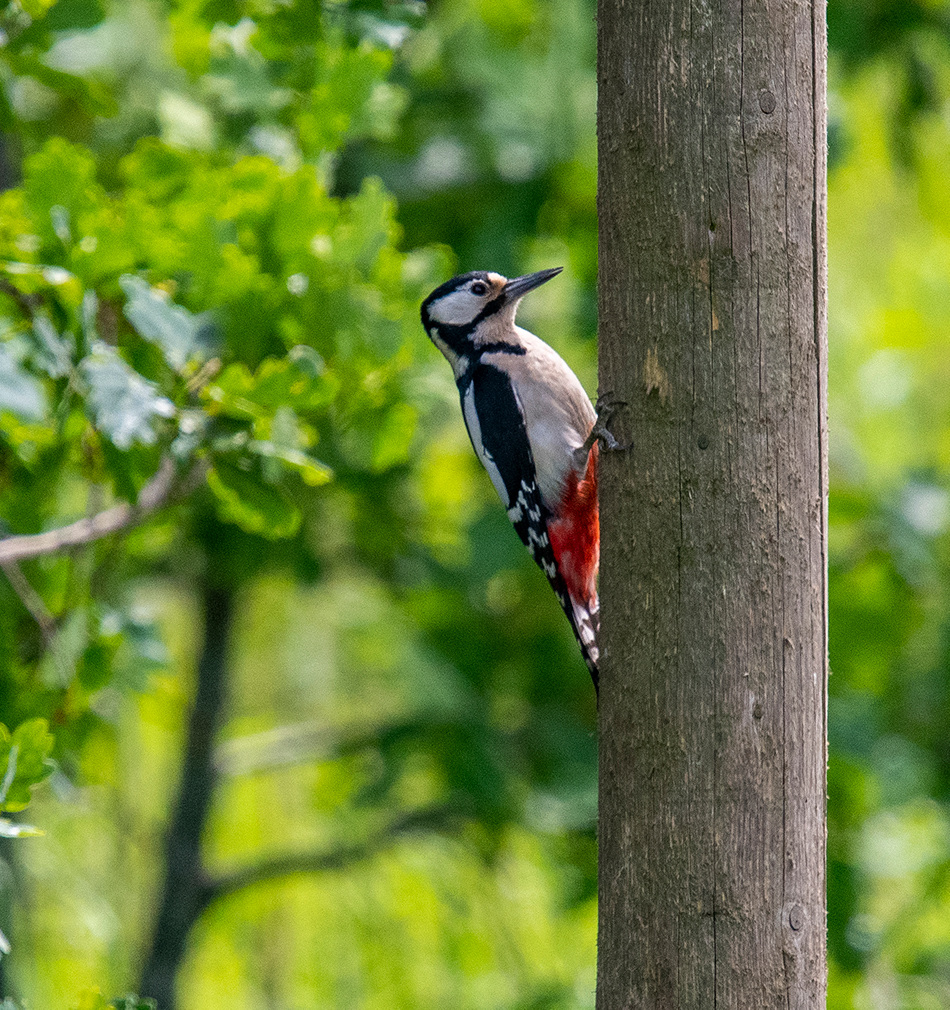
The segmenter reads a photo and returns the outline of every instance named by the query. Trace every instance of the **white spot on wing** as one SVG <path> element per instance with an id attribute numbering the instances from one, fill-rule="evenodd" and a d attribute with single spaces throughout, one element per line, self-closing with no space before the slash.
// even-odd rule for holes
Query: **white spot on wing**
<path id="1" fill-rule="evenodd" d="M 533 544 L 537 544 L 543 548 L 548 545 L 548 538 L 546 533 L 544 530 L 540 530 L 534 527 L 530 527 L 528 530 L 529 545 L 533 548 Z"/>
<path id="2" fill-rule="evenodd" d="M 523 480 L 519 492 L 517 500 L 517 505 L 524 509 L 527 513 L 530 520 L 534 523 L 539 523 L 541 518 L 541 512 L 540 508 L 532 509 L 528 500 L 528 496 L 536 497 L 538 492 L 536 487 Z"/>

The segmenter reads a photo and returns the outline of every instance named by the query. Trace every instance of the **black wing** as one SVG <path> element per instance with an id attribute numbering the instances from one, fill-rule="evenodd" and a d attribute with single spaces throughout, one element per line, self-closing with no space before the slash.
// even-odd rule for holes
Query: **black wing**
<path id="1" fill-rule="evenodd" d="M 491 364 L 481 363 L 472 372 L 470 386 L 461 390 L 463 411 L 477 455 L 479 440 L 486 458 L 482 460 L 493 479 L 492 466 L 496 471 L 507 493 L 503 496 L 512 524 L 533 558 L 546 575 L 571 625 L 596 685 L 597 681 L 596 664 L 580 633 L 572 604 L 550 543 L 547 526 L 550 515 L 535 479 L 535 468 L 522 409 L 508 375 Z M 471 395 L 481 437 L 472 431 L 465 399 Z"/>

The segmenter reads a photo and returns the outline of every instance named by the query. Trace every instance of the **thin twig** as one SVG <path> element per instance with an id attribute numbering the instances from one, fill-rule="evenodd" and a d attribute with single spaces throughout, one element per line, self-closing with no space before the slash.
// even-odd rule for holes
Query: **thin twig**
<path id="1" fill-rule="evenodd" d="M 327 851 L 292 853 L 263 860 L 245 868 L 207 880 L 202 887 L 197 906 L 202 910 L 215 901 L 247 888 L 291 876 L 318 873 L 341 869 L 372 856 L 405 835 L 420 831 L 432 831 L 444 827 L 452 820 L 458 817 L 458 812 L 442 805 L 405 814 L 361 844 L 343 846 Z"/>
<path id="2" fill-rule="evenodd" d="M 1 560 L 0 566 L 10 584 L 26 609 L 32 616 L 40 628 L 45 645 L 49 648 L 56 630 L 56 623 L 55 619 L 46 606 L 41 596 L 27 579 L 15 560 Z"/>
<path id="3" fill-rule="evenodd" d="M 5 295 L 15 302 L 20 310 L 26 315 L 32 317 L 33 312 L 40 307 L 42 303 L 42 299 L 35 295 L 29 295 L 22 292 L 18 289 L 6 279 L 0 278 L 0 294 Z"/>
<path id="4" fill-rule="evenodd" d="M 187 381 L 186 386 L 188 393 L 195 394 L 201 391 L 220 371 L 222 367 L 222 361 L 218 358 L 211 358 L 203 364 L 193 376 Z"/>
<path id="5" fill-rule="evenodd" d="M 282 726 L 226 740 L 215 747 L 214 764 L 217 773 L 226 776 L 237 776 L 260 773 L 294 765 L 357 753 L 368 748 L 377 748 L 384 743 L 438 725 L 429 721 L 401 720 L 396 722 L 333 728 L 313 722 Z"/>
<path id="6" fill-rule="evenodd" d="M 196 486 L 204 476 L 205 466 L 197 463 L 182 480 L 177 480 L 175 464 L 166 457 L 155 476 L 143 487 L 135 504 L 123 503 L 62 527 L 39 534 L 10 536 L 0 540 L 0 566 L 12 561 L 36 557 L 87 544 L 138 524 L 178 496 L 185 494 Z"/>

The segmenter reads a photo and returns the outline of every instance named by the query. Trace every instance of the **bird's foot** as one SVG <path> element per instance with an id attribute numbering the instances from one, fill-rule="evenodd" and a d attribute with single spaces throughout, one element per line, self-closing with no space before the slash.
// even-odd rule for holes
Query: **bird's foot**
<path id="1" fill-rule="evenodd" d="M 591 445 L 593 445 L 593 440 L 599 440 L 607 451 L 626 451 L 632 448 L 633 443 L 621 444 L 607 427 L 612 416 L 621 408 L 627 405 L 626 401 L 616 398 L 612 392 L 598 394 L 596 409 L 597 417 L 591 433 L 592 438 Z"/>
<path id="2" fill-rule="evenodd" d="M 625 406 L 627 402 L 614 398 L 612 393 L 598 395 L 596 407 L 596 418 L 595 423 L 583 445 L 575 451 L 575 459 L 579 467 L 583 467 L 595 442 L 600 442 L 606 451 L 626 451 L 632 448 L 633 443 L 621 444 L 607 427 L 611 417 L 619 408 Z"/>

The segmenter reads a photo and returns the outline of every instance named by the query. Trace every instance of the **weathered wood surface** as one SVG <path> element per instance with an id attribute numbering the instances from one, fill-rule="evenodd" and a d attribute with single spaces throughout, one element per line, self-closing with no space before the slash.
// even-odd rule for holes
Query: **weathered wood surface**
<path id="1" fill-rule="evenodd" d="M 631 451 L 601 454 L 602 602 L 600 725 L 600 913 L 597 1010 L 724 1008 L 730 1010 L 814 1010 L 825 1005 L 826 528 L 825 59 L 824 4 L 817 0 L 599 0 L 600 387 L 627 404 L 611 424 Z"/>

